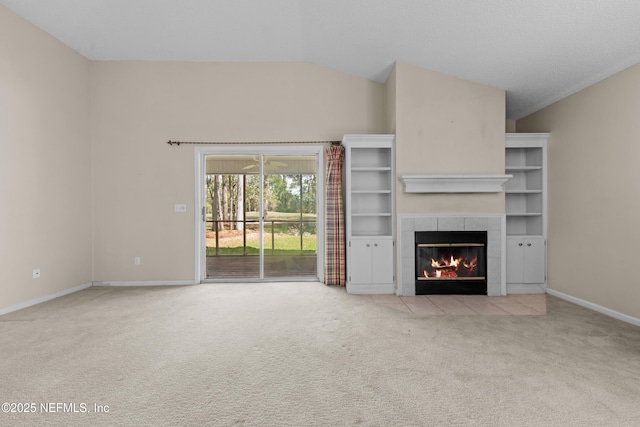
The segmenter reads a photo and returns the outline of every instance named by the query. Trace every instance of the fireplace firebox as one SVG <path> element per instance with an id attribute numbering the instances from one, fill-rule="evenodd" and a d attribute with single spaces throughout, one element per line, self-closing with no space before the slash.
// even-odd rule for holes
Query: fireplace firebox
<path id="1" fill-rule="evenodd" d="M 415 232 L 416 288 L 416 295 L 453 294 L 487 295 L 487 279 L 486 275 L 487 267 L 487 231 L 425 231 Z"/>

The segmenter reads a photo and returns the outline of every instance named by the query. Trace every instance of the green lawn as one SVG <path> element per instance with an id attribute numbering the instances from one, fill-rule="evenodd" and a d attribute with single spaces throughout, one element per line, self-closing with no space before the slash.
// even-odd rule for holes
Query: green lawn
<path id="1" fill-rule="evenodd" d="M 296 221 L 300 219 L 300 212 L 295 212 L 291 213 L 283 212 L 269 211 L 265 219 L 265 222 L 274 221 Z M 247 221 L 258 221 L 259 213 L 254 211 L 246 211 L 246 217 Z M 316 213 L 303 213 L 301 218 L 305 221 L 315 221 L 316 217 Z M 211 219 L 211 213 L 207 213 L 207 220 L 210 221 Z"/>
<path id="2" fill-rule="evenodd" d="M 307 254 L 309 255 L 316 254 L 317 239 L 315 234 L 303 236 L 302 244 L 303 246 L 301 251 L 300 244 L 300 236 L 277 234 L 275 236 L 275 243 L 272 251 L 272 242 L 270 233 L 265 233 L 265 255 L 294 255 Z M 228 239 L 221 243 L 218 251 L 218 255 L 243 255 L 243 244 L 242 237 Z M 255 238 L 247 238 L 247 254 L 255 255 L 259 254 L 259 239 Z M 216 254 L 215 247 L 207 247 L 207 255 L 211 256 Z"/>

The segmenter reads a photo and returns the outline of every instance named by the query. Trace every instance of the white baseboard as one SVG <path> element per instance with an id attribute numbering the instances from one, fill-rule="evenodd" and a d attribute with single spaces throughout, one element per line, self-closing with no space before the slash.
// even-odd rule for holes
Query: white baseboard
<path id="1" fill-rule="evenodd" d="M 621 313 L 599 305 L 574 297 L 551 289 L 547 289 L 548 294 L 592 310 L 606 315 L 613 318 L 638 326 L 640 326 L 640 319 Z"/>
<path id="2" fill-rule="evenodd" d="M 99 281 L 93 282 L 93 286 L 121 286 L 125 287 L 142 286 L 176 286 L 193 285 L 197 284 L 193 281 L 183 280 L 185 281 Z"/>
<path id="3" fill-rule="evenodd" d="M 93 283 L 88 283 L 59 291 L 51 294 L 36 298 L 4 308 L 0 308 L 0 315 L 7 314 L 19 310 L 38 304 L 69 294 L 91 287 Z"/>

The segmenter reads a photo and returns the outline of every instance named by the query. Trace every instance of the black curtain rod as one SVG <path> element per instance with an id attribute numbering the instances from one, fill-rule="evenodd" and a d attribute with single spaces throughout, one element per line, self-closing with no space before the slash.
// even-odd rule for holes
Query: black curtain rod
<path id="1" fill-rule="evenodd" d="M 204 145 L 245 145 L 280 144 L 325 144 L 340 145 L 342 141 L 277 141 L 245 142 L 233 142 L 229 141 L 225 142 L 205 142 L 183 141 L 173 141 L 169 140 L 167 143 L 170 145 L 176 145 L 180 146 L 181 144 Z"/>

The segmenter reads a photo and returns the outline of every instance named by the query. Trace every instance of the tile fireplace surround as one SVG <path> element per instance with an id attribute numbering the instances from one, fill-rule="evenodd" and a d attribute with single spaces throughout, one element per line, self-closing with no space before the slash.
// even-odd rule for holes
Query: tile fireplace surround
<path id="1" fill-rule="evenodd" d="M 398 277 L 396 294 L 402 296 L 415 296 L 415 231 L 487 231 L 487 295 L 492 296 L 501 296 L 506 295 L 506 262 L 505 258 L 506 238 L 506 218 L 504 214 L 454 214 L 450 215 L 442 214 L 427 215 L 409 214 L 398 214 Z"/>

